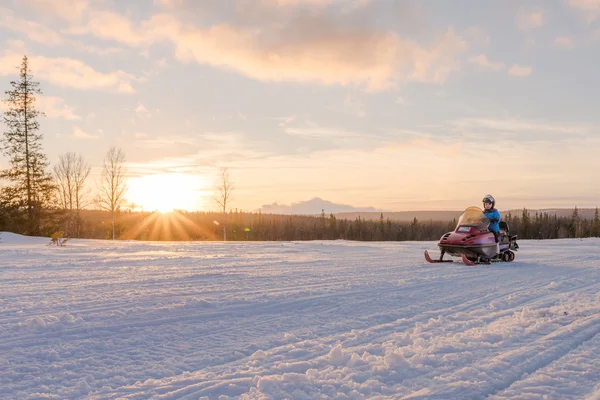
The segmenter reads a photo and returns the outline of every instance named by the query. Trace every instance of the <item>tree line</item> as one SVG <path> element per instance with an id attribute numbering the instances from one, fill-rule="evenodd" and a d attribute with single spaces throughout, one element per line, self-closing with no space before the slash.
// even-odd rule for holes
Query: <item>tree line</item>
<path id="1" fill-rule="evenodd" d="M 27 59 L 25 55 L 19 69 L 19 79 L 11 82 L 12 89 L 7 91 L 6 108 L 3 118 L 6 129 L 2 138 L 2 150 L 9 160 L 9 167 L 0 172 L 0 178 L 4 182 L 0 188 L 0 230 L 39 236 L 55 236 L 59 231 L 68 237 L 104 239 L 166 240 L 315 240 L 401 241 L 437 240 L 445 233 L 454 229 L 457 221 L 418 221 L 405 222 L 390 220 L 381 214 L 379 220 L 338 218 L 323 211 L 320 216 L 284 215 L 227 211 L 233 187 L 226 168 L 221 169 L 216 201 L 220 212 L 196 212 L 178 211 L 167 216 L 159 213 L 134 212 L 125 208 L 127 187 L 124 152 L 112 146 L 104 157 L 100 181 L 96 183 L 97 194 L 93 197 L 91 188 L 86 184 L 91 168 L 79 154 L 68 152 L 60 155 L 58 163 L 50 170 L 50 164 L 42 148 L 42 138 L 38 118 L 44 114 L 36 109 L 36 95 L 42 94 L 38 82 L 33 81 Z M 600 236 L 600 227 L 597 208 L 593 219 L 581 218 L 576 207 L 570 217 L 559 217 L 545 213 L 530 214 L 525 208 L 521 216 L 508 214 L 505 218 L 512 231 L 524 239 L 543 239 Z"/>
<path id="2" fill-rule="evenodd" d="M 399 221 L 386 218 L 381 213 L 379 219 L 367 219 L 359 217 L 354 219 L 338 218 L 333 214 L 326 215 L 323 210 L 320 216 L 271 214 L 235 210 L 226 212 L 192 212 L 180 210 L 167 214 L 155 212 L 140 212 L 128 210 L 116 210 L 115 235 L 117 239 L 126 240 L 170 241 L 203 241 L 222 240 L 226 221 L 227 241 L 296 241 L 319 240 L 384 241 L 438 241 L 443 234 L 456 228 L 457 220 L 444 221 L 426 220 Z M 571 216 L 560 217 L 546 213 L 533 213 L 524 208 L 521 215 L 508 214 L 502 219 L 508 223 L 511 233 L 517 234 L 519 239 L 547 239 L 600 237 L 600 224 L 597 208 L 592 219 L 581 218 L 576 207 Z M 112 215 L 109 211 L 95 210 L 81 210 L 82 219 L 80 237 L 94 239 L 112 239 Z M 60 216 L 64 211 L 56 210 L 54 214 L 57 218 L 56 223 L 61 224 Z"/>

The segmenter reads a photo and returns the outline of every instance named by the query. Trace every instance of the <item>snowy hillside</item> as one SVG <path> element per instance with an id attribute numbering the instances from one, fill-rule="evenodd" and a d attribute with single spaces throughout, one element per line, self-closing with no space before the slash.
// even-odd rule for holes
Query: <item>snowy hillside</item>
<path id="1" fill-rule="evenodd" d="M 515 262 L 472 267 L 461 264 L 427 264 L 422 250 L 435 248 L 435 242 L 383 242 L 161 243 L 73 240 L 64 247 L 44 246 L 50 240 L 2 233 L 0 247 L 0 390 L 2 399 L 218 399 L 234 398 L 257 399 L 363 399 L 456 399 L 495 398 L 600 399 L 600 240 L 521 241 Z"/>

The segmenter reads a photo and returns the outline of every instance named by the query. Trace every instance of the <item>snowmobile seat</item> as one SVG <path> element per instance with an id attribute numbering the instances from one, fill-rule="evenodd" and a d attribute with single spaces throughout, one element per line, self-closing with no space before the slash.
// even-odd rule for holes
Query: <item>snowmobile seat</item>
<path id="1" fill-rule="evenodd" d="M 504 231 L 506 235 L 504 235 L 508 240 L 508 242 L 513 242 L 517 240 L 517 236 L 519 235 L 511 235 L 510 231 L 508 229 L 508 223 L 507 225 L 506 221 L 499 221 L 501 222 L 497 225 L 499 226 L 501 231 Z"/>
<path id="2" fill-rule="evenodd" d="M 500 231 L 504 233 L 501 236 L 500 242 L 503 243 L 508 243 L 512 241 L 516 241 L 518 235 L 514 234 L 514 235 L 510 233 L 508 225 L 505 221 L 500 221 L 499 224 Z"/>

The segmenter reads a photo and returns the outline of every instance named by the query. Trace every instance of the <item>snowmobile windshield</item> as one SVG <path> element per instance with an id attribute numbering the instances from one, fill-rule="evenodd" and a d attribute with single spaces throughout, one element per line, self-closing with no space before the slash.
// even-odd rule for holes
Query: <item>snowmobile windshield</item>
<path id="1" fill-rule="evenodd" d="M 475 227 L 480 230 L 487 229 L 490 223 L 490 221 L 479 207 L 473 206 L 468 207 L 460 217 L 458 221 L 457 226 L 464 226 Z"/>

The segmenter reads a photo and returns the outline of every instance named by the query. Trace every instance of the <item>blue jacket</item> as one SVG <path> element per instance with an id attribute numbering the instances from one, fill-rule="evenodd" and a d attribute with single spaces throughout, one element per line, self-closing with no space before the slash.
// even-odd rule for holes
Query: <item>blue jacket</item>
<path id="1" fill-rule="evenodd" d="M 490 224 L 488 228 L 491 232 L 492 231 L 499 233 L 500 232 L 499 223 L 501 218 L 500 214 L 498 210 L 494 208 L 493 208 L 489 210 L 483 210 L 484 214 L 490 219 Z"/>

